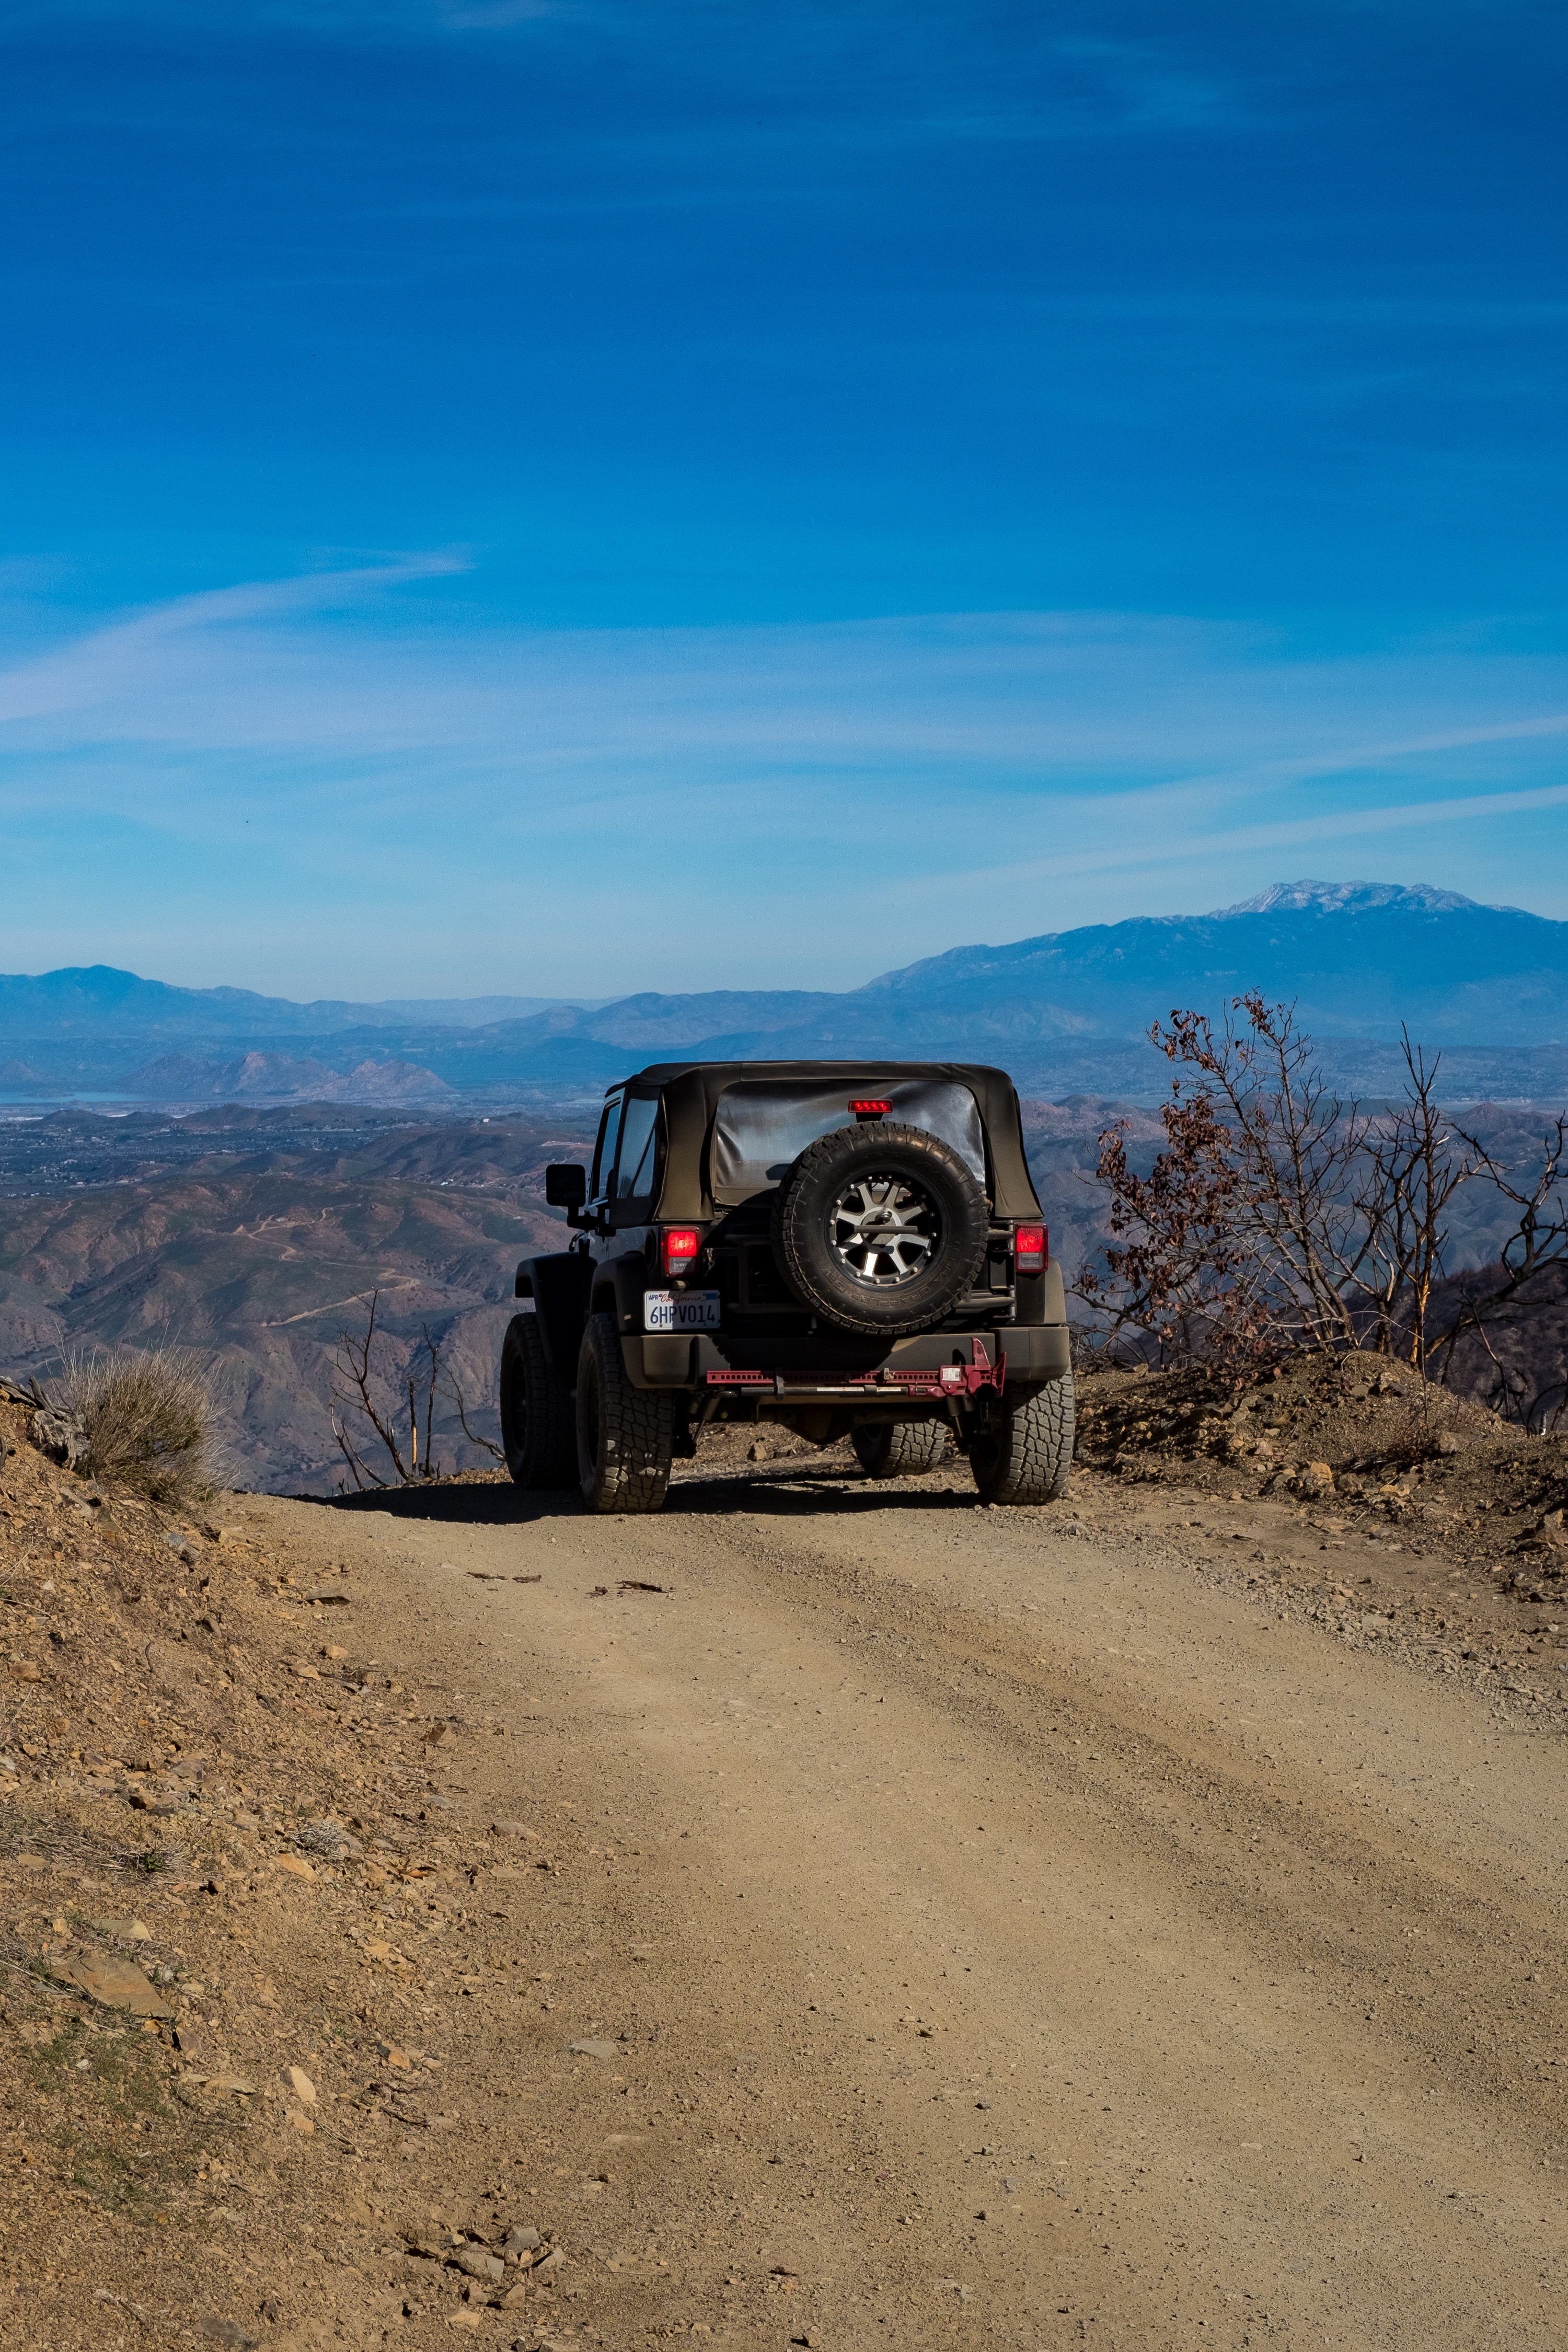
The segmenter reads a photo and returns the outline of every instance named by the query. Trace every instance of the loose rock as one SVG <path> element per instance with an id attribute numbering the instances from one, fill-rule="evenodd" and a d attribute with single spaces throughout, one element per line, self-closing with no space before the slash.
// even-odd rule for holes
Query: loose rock
<path id="1" fill-rule="evenodd" d="M 124 2008 L 142 2018 L 172 2018 L 174 2012 L 141 1969 L 130 1961 L 108 1953 L 77 1953 L 47 1956 L 45 1962 L 48 1974 L 58 1982 L 71 1985 L 102 2006 Z"/>
<path id="2" fill-rule="evenodd" d="M 506 2275 L 505 2265 L 500 2259 L 476 2247 L 468 2246 L 451 2256 L 452 2265 L 471 2278 L 493 2284 L 500 2283 Z"/>

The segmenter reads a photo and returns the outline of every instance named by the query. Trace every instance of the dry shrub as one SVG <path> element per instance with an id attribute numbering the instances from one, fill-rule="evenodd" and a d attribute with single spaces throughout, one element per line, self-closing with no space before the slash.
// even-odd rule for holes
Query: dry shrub
<path id="1" fill-rule="evenodd" d="M 213 1366 L 193 1351 L 170 1346 L 114 1355 L 96 1354 L 69 1358 L 54 1391 L 55 1408 L 76 1421 L 86 1444 L 79 1466 L 87 1475 L 115 1480 L 156 1501 L 182 1506 L 212 1493 L 220 1473 L 216 1449 L 216 1385 Z"/>

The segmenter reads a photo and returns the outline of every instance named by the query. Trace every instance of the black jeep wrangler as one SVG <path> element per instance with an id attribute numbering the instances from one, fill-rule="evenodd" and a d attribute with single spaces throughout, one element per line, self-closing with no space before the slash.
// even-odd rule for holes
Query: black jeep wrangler
<path id="1" fill-rule="evenodd" d="M 508 1465 L 518 1485 L 540 1490 L 576 1486 L 596 1511 L 648 1511 L 663 1505 L 674 1455 L 692 1456 L 703 1430 L 717 1423 L 776 1422 L 821 1446 L 847 1435 L 869 1475 L 892 1477 L 935 1467 L 953 1445 L 967 1456 L 982 1496 L 994 1503 L 1040 1504 L 1063 1493 L 1073 1449 L 1074 1402 L 1063 1289 L 1026 1162 L 1016 1091 L 1003 1071 L 972 1064 L 742 1063 L 658 1064 L 608 1090 L 590 1171 L 574 1163 L 546 1169 L 546 1197 L 578 1232 L 566 1252 L 522 1261 L 501 1360 L 500 1409 Z"/>

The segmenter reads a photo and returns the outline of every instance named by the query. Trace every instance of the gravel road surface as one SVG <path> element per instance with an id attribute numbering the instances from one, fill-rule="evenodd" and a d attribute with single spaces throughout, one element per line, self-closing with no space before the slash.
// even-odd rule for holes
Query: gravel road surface
<path id="1" fill-rule="evenodd" d="M 490 1959 L 528 1990 L 489 2015 L 494 2147 L 536 2132 L 584 2182 L 569 2330 L 613 2346 L 692 2330 L 734 2345 L 1560 2346 L 1564 2343 L 1562 1884 L 1568 1863 L 1568 1749 L 1557 1734 L 1505 1723 L 1475 1690 L 1351 1648 L 1213 1570 L 1173 1501 L 1015 1510 L 983 1509 L 957 1475 L 879 1486 L 832 1466 L 794 1463 L 742 1472 L 686 1471 L 659 1518 L 608 1521 L 497 1485 L 447 1487 L 373 1513 L 257 1501 L 290 1558 L 331 1557 L 374 1585 L 384 1654 L 420 1657 L 469 1730 L 439 1780 L 454 1808 L 531 1826 L 538 1861 L 511 1874 Z"/>

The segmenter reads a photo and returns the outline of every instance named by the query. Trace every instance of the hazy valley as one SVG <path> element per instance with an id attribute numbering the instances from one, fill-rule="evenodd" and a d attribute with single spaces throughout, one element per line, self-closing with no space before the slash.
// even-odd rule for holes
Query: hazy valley
<path id="1" fill-rule="evenodd" d="M 542 1163 L 587 1150 L 598 1090 L 632 1068 L 658 1059 L 863 1055 L 999 1061 L 1020 1083 L 1036 1180 L 1068 1280 L 1107 1238 L 1105 1197 L 1093 1180 L 1101 1131 L 1119 1118 L 1145 1162 L 1163 1139 L 1153 1110 L 1172 1073 L 1141 1032 L 1177 1003 L 1219 1011 L 1244 988 L 1294 998 L 1334 1084 L 1366 1100 L 1398 1092 L 1400 1018 L 1443 1056 L 1442 1092 L 1507 1164 L 1528 1165 L 1552 1111 L 1568 1098 L 1568 926 L 1414 887 L 1289 885 L 1219 916 L 1134 921 L 932 958 L 856 991 L 635 995 L 595 1004 L 513 999 L 300 1005 L 232 990 L 184 991 L 100 969 L 0 981 L 0 1054 L 13 1116 L 0 1121 L 0 1369 L 45 1373 L 67 1352 L 170 1339 L 211 1352 L 222 1368 L 235 1475 L 258 1487 L 324 1491 L 346 1475 L 329 1418 L 334 1347 L 379 1292 L 386 1378 L 403 1380 L 427 1330 L 468 1402 L 474 1436 L 495 1440 L 494 1372 L 518 1256 L 564 1236 L 542 1202 Z M 1510 1374 L 1535 1391 L 1563 1367 L 1568 1306 L 1542 1292 L 1543 1305 L 1466 1375 L 1473 1391 Z M 1494 1258 L 1510 1223 L 1495 1193 L 1476 1186 L 1454 1201 L 1447 1263 L 1455 1270 Z M 437 1460 L 457 1468 L 489 1458 L 462 1429 L 448 1393 L 432 1424 Z M 49 1090 L 113 1101 L 113 1117 L 81 1100 L 49 1110 Z"/>
<path id="2" fill-rule="evenodd" d="M 14 1374 L 47 1373 L 66 1351 L 172 1339 L 211 1351 L 223 1369 L 227 1442 L 240 1482 L 269 1491 L 329 1492 L 348 1477 L 328 1412 L 338 1333 L 361 1330 L 377 1292 L 386 1376 L 403 1378 L 428 1329 L 468 1401 L 472 1432 L 495 1442 L 494 1377 L 519 1256 L 565 1241 L 561 1218 L 542 1206 L 542 1168 L 547 1159 L 584 1156 L 592 1142 L 586 1124 L 512 1117 L 417 1123 L 372 1112 L 321 1107 L 114 1119 L 79 1111 L 0 1126 L 0 1365 Z M 1113 1118 L 1125 1119 L 1135 1153 L 1152 1156 L 1163 1131 L 1147 1108 L 1094 1097 L 1025 1102 L 1026 1144 L 1058 1255 L 1070 1278 L 1108 1237 L 1105 1196 L 1094 1181 L 1100 1135 Z M 1564 1355 L 1568 1307 L 1556 1297 L 1523 1328 L 1498 1337 L 1499 1360 L 1539 1388 Z M 1456 1200 L 1449 1264 L 1476 1266 L 1495 1256 L 1508 1225 L 1495 1197 L 1479 1189 Z M 1484 1106 L 1474 1115 L 1481 1136 L 1503 1159 L 1524 1160 L 1538 1145 L 1542 1120 L 1529 1109 Z M 435 1411 L 436 1457 L 447 1468 L 479 1467 L 490 1457 L 464 1433 L 449 1400 Z M 1465 1385 L 1482 1394 L 1489 1367 L 1480 1363 Z"/>

